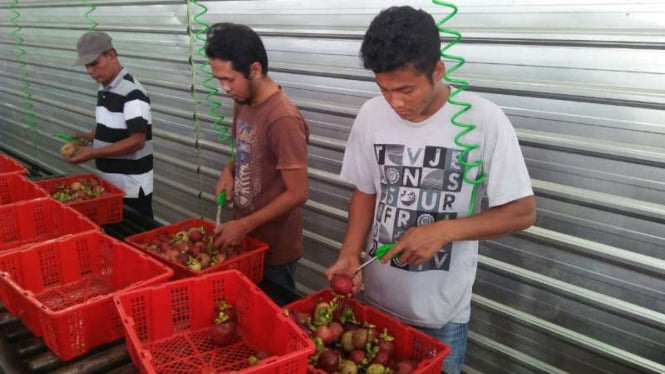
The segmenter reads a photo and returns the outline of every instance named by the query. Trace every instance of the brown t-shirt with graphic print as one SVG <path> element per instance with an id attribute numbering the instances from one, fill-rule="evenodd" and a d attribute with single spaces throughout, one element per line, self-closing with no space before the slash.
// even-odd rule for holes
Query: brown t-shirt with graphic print
<path id="1" fill-rule="evenodd" d="M 263 102 L 253 106 L 236 104 L 234 109 L 233 134 L 236 146 L 235 167 L 235 182 L 233 196 L 234 218 L 241 218 L 261 209 L 286 190 L 281 174 L 282 170 L 307 168 L 307 145 L 309 134 L 308 127 L 299 111 L 281 89 Z M 266 265 L 280 265 L 296 260 L 303 254 L 303 223 L 302 208 L 298 207 L 250 232 L 249 236 L 268 243 L 270 247 L 265 259 Z"/>

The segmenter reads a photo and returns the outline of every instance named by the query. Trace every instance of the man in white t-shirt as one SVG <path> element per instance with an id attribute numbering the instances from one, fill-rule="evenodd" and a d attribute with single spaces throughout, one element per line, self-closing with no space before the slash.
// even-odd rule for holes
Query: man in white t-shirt
<path id="1" fill-rule="evenodd" d="M 374 19 L 365 35 L 361 49 L 364 66 L 373 71 L 382 95 L 366 102 L 358 114 L 350 134 L 340 177 L 356 186 L 350 202 L 347 230 L 338 260 L 324 273 L 329 278 L 338 273 L 353 274 L 360 264 L 360 253 L 364 249 L 372 256 L 378 245 L 397 243 L 384 257 L 365 268 L 363 273 L 365 298 L 373 305 L 447 343 L 453 350 L 444 363 L 445 373 L 459 373 L 464 359 L 472 289 L 476 271 L 479 240 L 501 237 L 531 226 L 535 222 L 536 210 L 530 180 L 514 129 L 505 115 L 498 106 L 476 95 L 464 92 L 454 97 L 455 102 L 471 103 L 471 109 L 457 118 L 457 122 L 475 125 L 474 129 L 460 136 L 464 128 L 452 123 L 453 116 L 462 108 L 447 102 L 452 88 L 441 81 L 445 68 L 439 54 L 441 46 L 439 32 L 432 16 L 424 11 L 405 6 L 386 9 Z M 486 193 L 490 209 L 480 212 L 480 202 Z M 359 291 L 361 276 L 354 278 L 355 292 Z"/>

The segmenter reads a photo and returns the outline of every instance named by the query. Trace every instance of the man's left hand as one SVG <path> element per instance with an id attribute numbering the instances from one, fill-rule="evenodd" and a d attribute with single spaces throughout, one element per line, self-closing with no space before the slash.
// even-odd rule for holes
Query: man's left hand
<path id="1" fill-rule="evenodd" d="M 241 220 L 232 220 L 216 227 L 214 232 L 215 238 L 214 243 L 216 247 L 221 248 L 228 246 L 237 246 L 241 244 L 242 240 L 249 231 L 249 227 Z"/>
<path id="2" fill-rule="evenodd" d="M 94 158 L 93 149 L 91 146 L 76 145 L 76 151 L 72 157 L 67 160 L 71 163 L 76 164 L 82 163 Z"/>
<path id="3" fill-rule="evenodd" d="M 436 224 L 430 224 L 411 228 L 403 235 L 400 238 L 394 247 L 383 256 L 381 262 L 385 264 L 391 260 L 393 256 L 400 254 L 399 257 L 400 262 L 415 265 L 421 265 L 433 257 L 447 242 L 444 235 L 442 235 L 442 229 L 441 225 L 443 221 Z"/>

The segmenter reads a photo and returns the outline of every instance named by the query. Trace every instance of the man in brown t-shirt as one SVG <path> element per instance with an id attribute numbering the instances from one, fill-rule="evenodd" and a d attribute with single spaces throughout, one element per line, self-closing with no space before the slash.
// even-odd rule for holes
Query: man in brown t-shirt
<path id="1" fill-rule="evenodd" d="M 216 245 L 237 245 L 245 235 L 264 241 L 271 246 L 265 258 L 264 278 L 295 291 L 295 266 L 303 251 L 303 226 L 302 207 L 308 197 L 307 154 L 308 128 L 302 116 L 282 90 L 280 86 L 267 75 L 268 69 L 267 53 L 258 35 L 247 26 L 221 22 L 212 26 L 208 32 L 206 51 L 213 75 L 219 80 L 223 89 L 234 101 L 233 136 L 236 150 L 235 159 L 225 166 L 220 175 L 215 193 L 225 190 L 233 202 L 233 220 L 218 226 L 216 230 Z"/>

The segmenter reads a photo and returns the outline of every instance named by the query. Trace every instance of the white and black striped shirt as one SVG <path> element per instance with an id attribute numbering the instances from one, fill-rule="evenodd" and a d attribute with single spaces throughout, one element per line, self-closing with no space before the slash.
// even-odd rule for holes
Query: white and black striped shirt
<path id="1" fill-rule="evenodd" d="M 146 139 L 143 148 L 133 153 L 112 157 L 96 158 L 96 166 L 101 177 L 125 191 L 125 198 L 137 198 L 141 188 L 146 196 L 153 192 L 153 160 L 152 123 L 150 100 L 143 86 L 123 68 L 116 78 L 107 87 L 101 87 L 98 93 L 96 112 L 96 129 L 93 147 L 100 148 L 127 138 L 132 134 L 138 132 L 145 133 Z"/>

